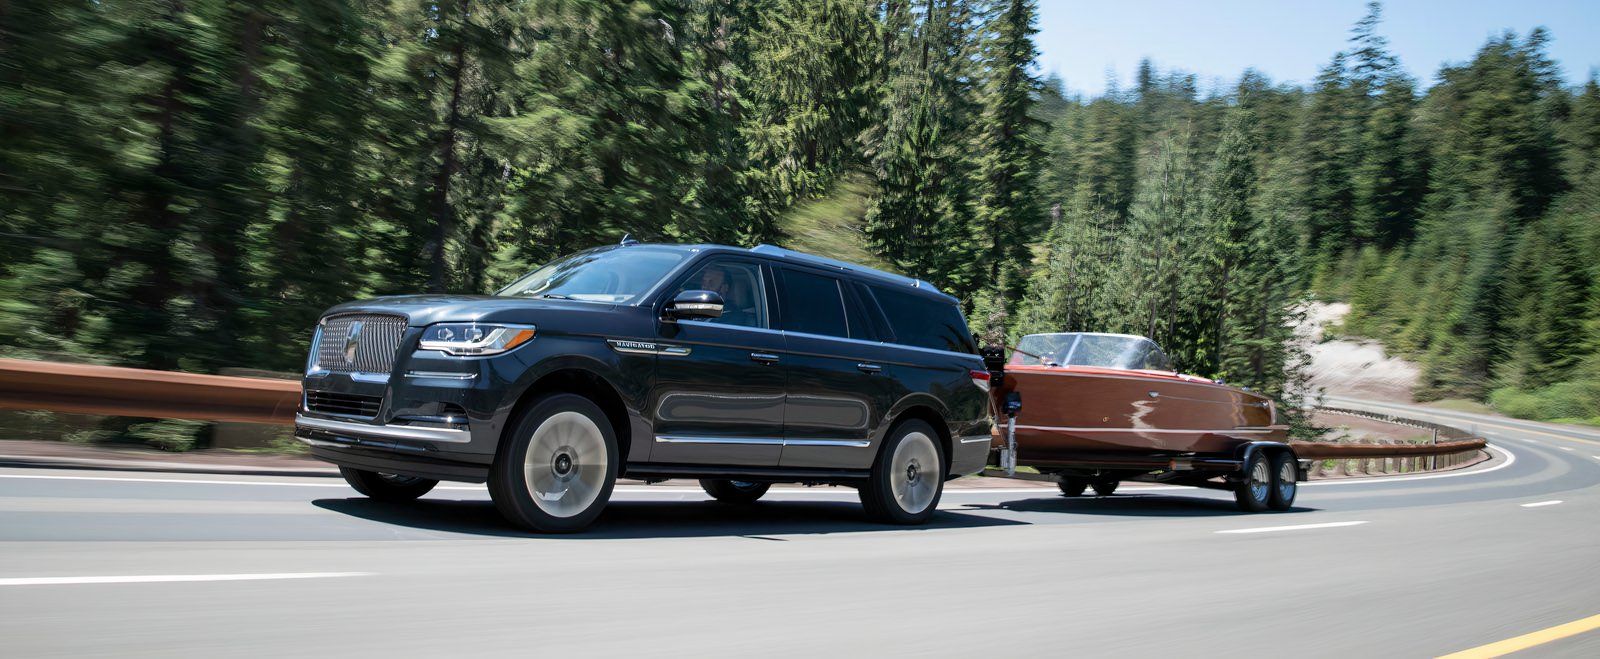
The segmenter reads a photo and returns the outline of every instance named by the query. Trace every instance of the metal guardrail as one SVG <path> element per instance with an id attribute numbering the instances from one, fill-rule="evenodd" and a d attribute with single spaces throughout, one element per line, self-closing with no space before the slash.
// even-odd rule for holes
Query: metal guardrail
<path id="1" fill-rule="evenodd" d="M 197 374 L 93 365 L 9 359 L 0 359 L 0 409 L 49 411 L 95 415 L 184 419 L 281 425 L 293 425 L 301 391 L 298 381 L 263 378 Z M 1436 467 L 1444 463 L 1439 459 L 1471 454 L 1484 448 L 1486 442 L 1455 428 L 1356 410 L 1320 408 L 1324 410 L 1433 430 L 1448 441 L 1425 444 L 1344 444 L 1294 441 L 1295 450 L 1304 458 L 1331 460 L 1377 459 L 1389 462 L 1427 458 Z"/>
<path id="2" fill-rule="evenodd" d="M 1483 452 L 1488 443 L 1485 439 L 1465 430 L 1447 425 L 1370 411 L 1319 405 L 1316 410 L 1369 419 L 1389 424 L 1418 428 L 1432 432 L 1431 442 L 1410 442 L 1349 444 L 1314 442 L 1294 442 L 1295 449 L 1301 457 L 1320 461 L 1313 468 L 1314 475 L 1388 474 L 1451 469 L 1475 463 L 1485 458 Z"/>
<path id="3" fill-rule="evenodd" d="M 0 410 L 42 410 L 82 414 L 292 425 L 301 394 L 298 381 L 185 373 L 93 365 L 6 359 L 0 359 Z"/>

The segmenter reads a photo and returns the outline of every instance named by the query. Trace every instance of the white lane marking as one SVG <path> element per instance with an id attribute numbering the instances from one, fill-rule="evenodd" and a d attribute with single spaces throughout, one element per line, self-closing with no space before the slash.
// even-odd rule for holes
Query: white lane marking
<path id="1" fill-rule="evenodd" d="M 1222 530 L 1213 532 L 1219 534 L 1247 534 L 1316 529 L 1345 527 L 1361 525 L 1369 523 L 1368 521 L 1346 521 L 1344 522 L 1336 522 L 1309 524 L 1268 527 Z"/>
<path id="2" fill-rule="evenodd" d="M 1555 505 L 1563 503 L 1563 500 L 1551 500 L 1547 501 L 1538 502 L 1521 504 L 1521 507 L 1527 508 L 1531 508 Z"/>
<path id="3" fill-rule="evenodd" d="M 1 578 L 0 586 L 96 584 L 230 581 L 329 578 L 367 576 L 374 574 L 367 572 L 322 572 L 320 573 L 280 573 L 159 575 L 104 576 Z"/>
<path id="4" fill-rule="evenodd" d="M 1577 450 L 1575 449 L 1570 447 L 1566 447 L 1565 446 L 1561 447 L 1558 447 L 1562 450 L 1571 452 Z"/>

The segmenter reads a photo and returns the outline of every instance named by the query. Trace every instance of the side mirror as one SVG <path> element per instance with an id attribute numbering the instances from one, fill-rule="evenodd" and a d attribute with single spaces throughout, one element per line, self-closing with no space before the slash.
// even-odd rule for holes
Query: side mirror
<path id="1" fill-rule="evenodd" d="M 666 306 L 664 310 L 665 318 L 671 320 L 698 320 L 719 318 L 722 314 L 724 307 L 724 300 L 721 295 L 713 291 L 701 290 L 687 290 L 676 295 Z"/>

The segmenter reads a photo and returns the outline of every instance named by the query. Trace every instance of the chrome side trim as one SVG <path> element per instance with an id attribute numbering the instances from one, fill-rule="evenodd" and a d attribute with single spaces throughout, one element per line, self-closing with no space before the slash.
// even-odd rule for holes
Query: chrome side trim
<path id="1" fill-rule="evenodd" d="M 834 439 L 791 438 L 787 438 L 783 441 L 785 446 L 798 446 L 809 447 L 813 446 L 832 447 L 852 447 L 861 448 L 870 446 L 871 440 Z"/>
<path id="2" fill-rule="evenodd" d="M 421 441 L 456 443 L 467 443 L 471 439 L 470 430 L 369 424 L 308 417 L 296 414 L 296 428 L 308 428 L 338 434 L 345 434 L 361 437 L 375 437 Z"/>
<path id="3" fill-rule="evenodd" d="M 478 373 L 449 372 L 423 371 L 413 371 L 405 373 L 405 377 L 412 378 L 446 379 L 465 380 L 475 379 Z"/>
<path id="4" fill-rule="evenodd" d="M 751 445 L 813 447 L 817 446 L 832 447 L 869 447 L 871 440 L 835 439 L 790 438 L 702 437 L 674 435 L 657 435 L 654 440 L 659 443 Z"/>
<path id="5" fill-rule="evenodd" d="M 962 437 L 958 440 L 963 444 L 981 442 L 987 442 L 992 440 L 991 435 L 975 435 Z"/>
<path id="6" fill-rule="evenodd" d="M 654 440 L 659 443 L 713 444 L 754 445 L 783 445 L 785 441 L 781 438 L 715 437 L 702 437 L 667 435 L 657 435 Z"/>

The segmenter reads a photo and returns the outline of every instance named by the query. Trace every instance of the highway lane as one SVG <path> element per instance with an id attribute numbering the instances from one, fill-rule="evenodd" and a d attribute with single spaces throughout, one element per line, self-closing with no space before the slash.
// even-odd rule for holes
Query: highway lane
<path id="1" fill-rule="evenodd" d="M 1303 489 L 1297 511 L 1242 516 L 1223 493 L 1177 488 L 1134 488 L 1111 498 L 1064 499 L 1045 489 L 948 490 L 940 516 L 927 528 L 903 529 L 866 524 L 850 490 L 786 488 L 748 510 L 721 506 L 690 488 L 626 486 L 591 534 L 536 538 L 499 523 L 481 487 L 451 485 L 410 506 L 376 504 L 329 480 L 6 468 L 0 471 L 0 635 L 11 656 L 343 654 L 497 653 L 812 654 L 819 652 L 1197 655 L 1432 656 L 1520 636 L 1600 613 L 1600 447 L 1558 428 L 1523 429 L 1500 425 L 1480 427 L 1503 451 L 1494 461 L 1446 478 L 1400 478 L 1314 483 Z M 1539 644 L 1529 655 L 1600 656 L 1600 631 Z"/>

